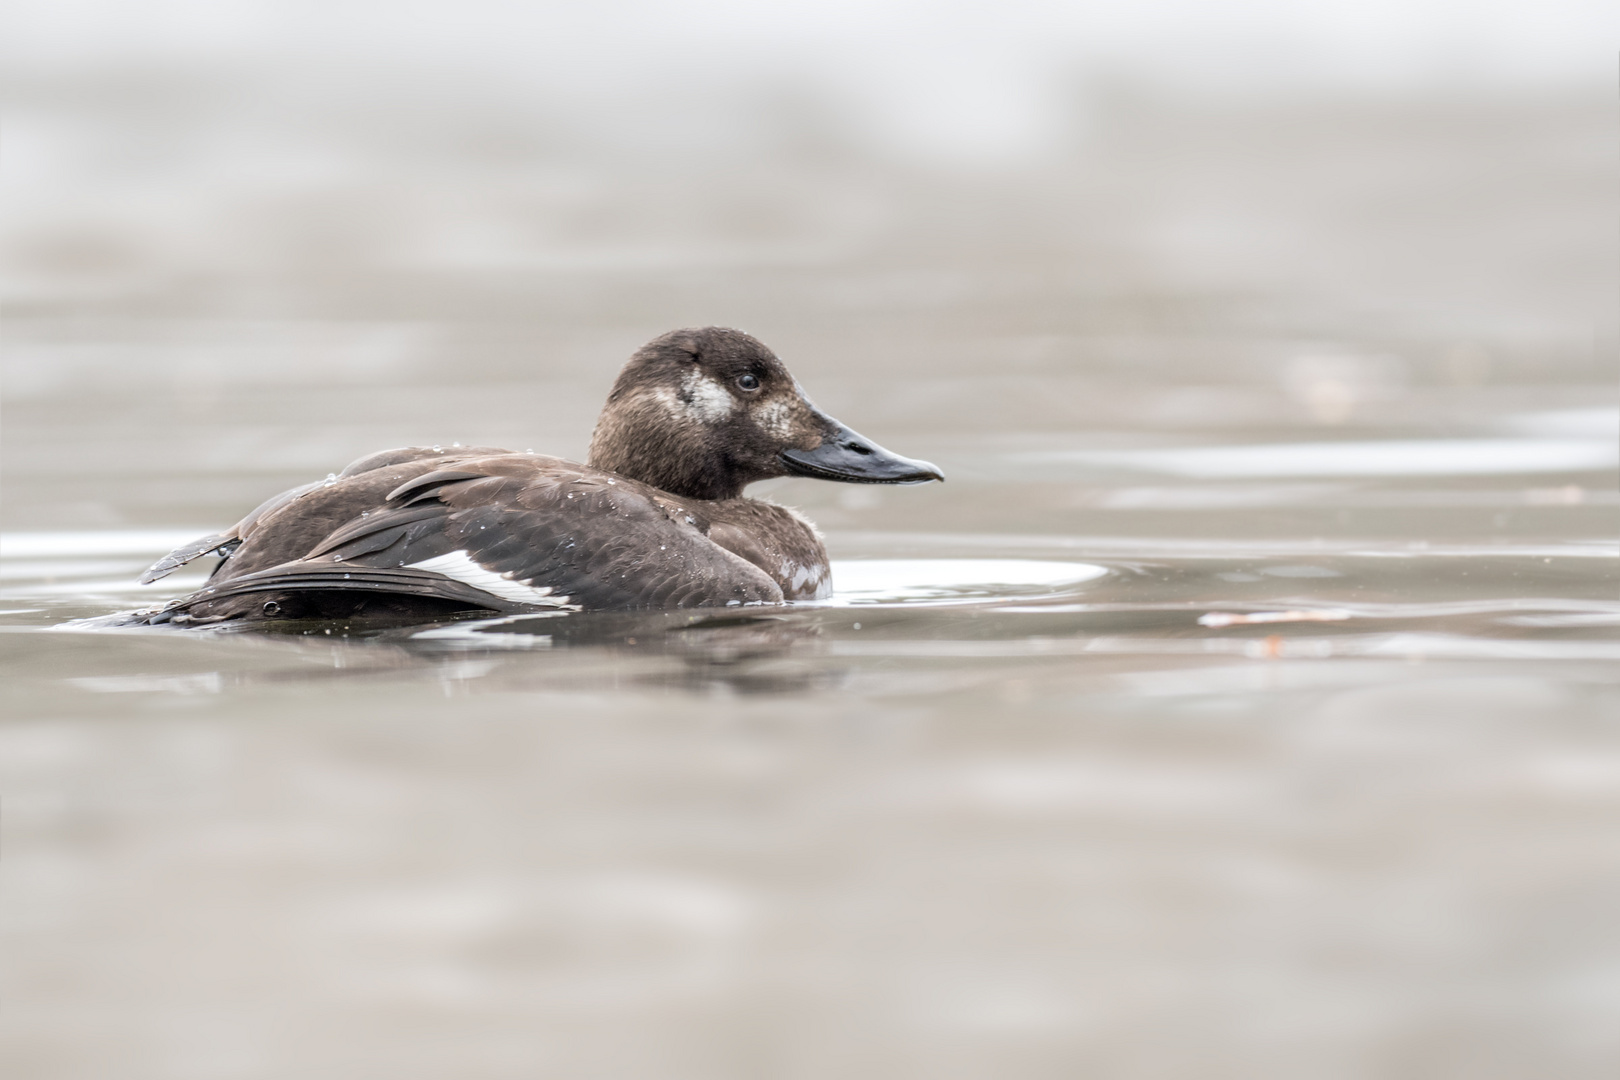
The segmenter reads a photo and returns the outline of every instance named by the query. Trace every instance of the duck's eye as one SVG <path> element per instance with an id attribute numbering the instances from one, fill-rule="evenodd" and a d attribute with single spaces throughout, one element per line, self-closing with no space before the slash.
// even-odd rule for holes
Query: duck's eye
<path id="1" fill-rule="evenodd" d="M 758 389 L 760 385 L 759 379 L 754 374 L 744 374 L 737 379 L 737 385 L 742 389 L 746 391 L 752 391 Z"/>

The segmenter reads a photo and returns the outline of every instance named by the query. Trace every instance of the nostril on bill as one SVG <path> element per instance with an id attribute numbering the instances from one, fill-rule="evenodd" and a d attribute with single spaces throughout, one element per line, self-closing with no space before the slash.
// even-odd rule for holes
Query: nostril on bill
<path id="1" fill-rule="evenodd" d="M 845 443 L 845 448 L 861 455 L 870 455 L 873 451 L 869 447 L 855 442 Z"/>

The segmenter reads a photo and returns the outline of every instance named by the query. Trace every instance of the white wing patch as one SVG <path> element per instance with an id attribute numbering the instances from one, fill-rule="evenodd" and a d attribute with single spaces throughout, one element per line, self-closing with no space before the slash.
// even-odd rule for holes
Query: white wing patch
<path id="1" fill-rule="evenodd" d="M 456 550 L 444 555 L 409 564 L 411 568 L 437 573 L 508 601 L 556 607 L 568 606 L 570 597 L 554 595 L 554 590 L 550 586 L 537 588 L 489 570 L 472 560 L 466 550 Z"/>

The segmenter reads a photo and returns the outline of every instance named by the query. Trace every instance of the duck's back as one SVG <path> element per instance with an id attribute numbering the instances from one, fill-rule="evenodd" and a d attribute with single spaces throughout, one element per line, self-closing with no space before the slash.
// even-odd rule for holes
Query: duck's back
<path id="1" fill-rule="evenodd" d="M 230 531 L 184 547 L 152 568 L 151 581 L 192 558 L 215 551 L 227 554 L 205 588 L 162 614 L 179 622 L 250 618 L 340 617 L 376 612 L 409 615 L 468 608 L 505 612 L 690 607 L 771 602 L 817 595 L 826 588 L 825 553 L 813 529 L 786 509 L 742 498 L 717 503 L 681 499 L 642 483 L 563 459 L 487 448 L 409 448 L 370 455 L 330 479 L 286 492 L 261 506 Z"/>

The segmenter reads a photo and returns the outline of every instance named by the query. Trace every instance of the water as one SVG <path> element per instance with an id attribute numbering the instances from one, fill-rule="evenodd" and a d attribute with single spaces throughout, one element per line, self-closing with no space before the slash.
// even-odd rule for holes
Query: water
<path id="1" fill-rule="evenodd" d="M 1609 105 L 1128 114 L 1082 157 L 1029 175 L 925 176 L 836 160 L 748 175 L 769 205 L 739 207 L 735 176 L 672 189 L 664 217 L 611 188 L 580 218 L 504 187 L 498 162 L 457 175 L 518 238 L 538 221 L 612 232 L 627 206 L 691 262 L 425 263 L 386 237 L 428 245 L 455 214 L 390 170 L 308 203 L 223 192 L 242 250 L 207 268 L 161 273 L 129 254 L 40 254 L 8 330 L 5 535 L 0 543 L 0 640 L 4 641 L 1 1059 L 13 1076 L 627 1076 L 1610 1077 L 1620 1062 L 1620 565 L 1612 331 L 1582 298 L 1609 296 Z M 838 591 L 830 601 L 768 611 L 549 616 L 424 626 L 112 631 L 95 620 L 195 588 L 194 570 L 143 589 L 135 577 L 168 547 L 228 524 L 267 495 L 391 444 L 496 444 L 578 456 L 619 361 L 657 331 L 707 321 L 744 325 L 779 350 L 819 406 L 891 448 L 940 463 L 948 483 L 900 490 L 776 480 L 758 490 L 801 508 L 827 531 Z M 1504 145 L 1552 164 L 1530 179 L 1494 171 Z M 334 257 L 326 227 L 372 213 Z M 791 182 L 820 217 L 769 204 Z"/>

